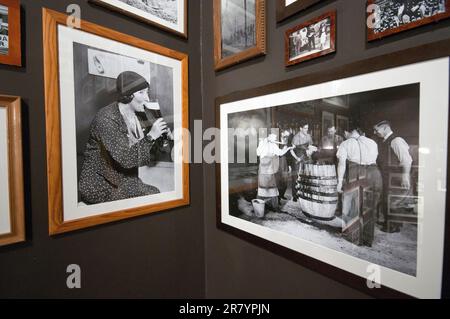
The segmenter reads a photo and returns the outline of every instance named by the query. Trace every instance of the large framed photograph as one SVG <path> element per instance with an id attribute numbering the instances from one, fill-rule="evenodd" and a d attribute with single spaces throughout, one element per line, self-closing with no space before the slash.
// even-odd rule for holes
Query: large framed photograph
<path id="1" fill-rule="evenodd" d="M 406 64 L 392 63 L 394 55 L 382 56 L 333 70 L 289 80 L 260 88 L 232 94 L 217 100 L 217 124 L 220 128 L 220 162 L 217 167 L 217 213 L 218 227 L 297 261 L 319 272 L 376 296 L 411 296 L 421 298 L 441 298 L 443 272 L 446 210 L 446 199 L 450 61 L 448 57 L 420 62 L 422 47 L 400 52 Z M 336 130 L 329 131 L 326 140 L 333 141 L 333 147 L 326 146 L 323 139 L 324 125 L 331 125 L 331 113 L 346 114 L 349 123 L 340 137 Z M 370 289 L 367 282 L 381 284 L 381 289 Z M 392 176 L 401 177 L 393 188 Z M 395 156 L 395 167 L 390 163 Z"/>
<path id="2" fill-rule="evenodd" d="M 266 54 L 266 43 L 265 39 L 266 17 L 265 12 L 266 0 L 214 0 L 214 39 L 215 47 L 214 51 L 215 63 L 215 71 L 220 70 L 245 61 L 252 58 Z"/>
<path id="3" fill-rule="evenodd" d="M 25 241 L 24 201 L 24 186 L 23 175 L 21 117 L 21 103 L 19 97 L 0 95 L 0 246 Z"/>
<path id="4" fill-rule="evenodd" d="M 188 128 L 188 59 L 187 55 L 84 21 L 79 30 L 65 26 L 67 16 L 44 8 L 44 50 L 47 140 L 47 161 L 50 234 L 56 234 L 112 221 L 182 206 L 189 204 L 189 177 L 187 157 L 187 136 L 182 132 Z"/>
<path id="5" fill-rule="evenodd" d="M 20 66 L 22 65 L 21 49 L 21 38 L 20 1 L 18 0 L 0 0 L 0 63 L 9 65 Z"/>
<path id="6" fill-rule="evenodd" d="M 289 66 L 293 65 L 322 56 L 332 53 L 336 51 L 335 43 L 336 35 L 336 13 L 335 11 L 329 12 L 307 22 L 290 29 L 285 32 L 285 65 Z"/>
<path id="7" fill-rule="evenodd" d="M 277 22 L 280 22 L 290 17 L 295 14 L 308 8 L 324 0 L 277 0 L 277 9 L 276 14 Z"/>
<path id="8" fill-rule="evenodd" d="M 153 0 L 90 0 L 91 2 L 125 14 L 139 20 L 150 24 L 183 37 L 187 39 L 188 33 L 187 29 L 188 27 L 187 20 L 188 0 L 167 0 L 163 1 Z"/>
<path id="9" fill-rule="evenodd" d="M 369 41 L 378 39 L 410 29 L 435 22 L 450 17 L 450 0 L 367 0 L 367 32 Z"/>

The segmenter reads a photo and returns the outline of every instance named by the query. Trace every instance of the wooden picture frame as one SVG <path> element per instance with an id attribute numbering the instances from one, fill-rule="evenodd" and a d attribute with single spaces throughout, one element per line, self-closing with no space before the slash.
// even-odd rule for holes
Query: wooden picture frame
<path id="1" fill-rule="evenodd" d="M 58 68 L 65 63 L 72 65 L 73 61 L 60 61 L 74 53 L 72 51 L 61 56 L 59 46 L 72 49 L 73 45 L 62 45 L 61 42 L 78 43 L 67 35 L 73 35 L 73 39 L 87 39 L 97 47 L 102 41 L 115 50 L 130 50 L 134 48 L 127 57 L 141 54 L 150 57 L 156 56 L 163 63 L 173 63 L 173 77 L 176 85 L 173 89 L 176 100 L 173 117 L 179 130 L 188 129 L 188 55 L 85 21 L 81 21 L 81 29 L 73 29 L 66 26 L 67 15 L 44 8 L 43 13 L 43 23 L 45 94 L 47 153 L 49 234 L 53 235 L 137 216 L 188 205 L 190 201 L 189 188 L 188 140 L 184 133 L 175 140 L 174 153 L 174 194 L 157 200 L 144 197 L 138 199 L 132 198 L 122 201 L 114 201 L 112 205 L 108 205 L 108 210 L 104 212 L 102 204 L 85 208 L 97 211 L 87 216 L 78 218 L 84 208 L 78 203 L 77 196 L 79 189 L 69 190 L 78 184 L 78 176 L 71 173 L 69 167 L 76 171 L 77 167 L 76 158 L 66 157 L 62 144 L 68 145 L 67 139 L 73 135 L 66 126 L 76 125 L 74 115 L 67 115 L 75 110 L 74 95 L 61 95 L 62 85 L 72 82 L 73 73 L 66 73 Z M 63 178 L 63 174 L 72 178 L 73 183 L 69 184 Z M 64 103 L 64 99 L 73 104 L 73 109 Z M 62 111 L 62 104 L 67 109 Z M 137 60 L 141 65 L 143 60 Z M 77 144 L 75 139 L 72 144 Z"/>
<path id="2" fill-rule="evenodd" d="M 426 284 L 416 283 L 415 294 L 407 292 L 409 285 L 393 287 L 388 285 L 385 277 L 380 289 L 368 289 L 366 276 L 360 276 L 344 268 L 337 267 L 333 259 L 328 263 L 320 259 L 325 255 L 319 253 L 313 258 L 310 253 L 315 253 L 317 246 L 306 254 L 299 252 L 294 246 L 289 247 L 281 243 L 281 232 L 277 231 L 276 235 L 272 236 L 272 229 L 249 225 L 244 218 L 239 219 L 226 210 L 232 207 L 228 198 L 227 187 L 230 176 L 224 175 L 229 170 L 222 167 L 228 166 L 226 149 L 227 135 L 222 132 L 218 142 L 222 151 L 216 165 L 216 222 L 219 229 L 290 260 L 369 295 L 381 298 L 407 298 L 416 297 L 447 298 L 450 286 L 450 276 L 445 267 L 450 261 L 449 211 L 450 193 L 441 194 L 439 202 L 439 215 L 442 220 L 436 223 L 436 227 L 429 228 L 426 234 L 434 234 L 426 238 L 433 238 L 439 230 L 439 252 L 443 253 L 436 259 L 422 257 L 422 266 L 436 266 L 436 270 L 427 274 L 421 273 L 420 280 L 425 280 Z M 440 99 L 445 114 L 438 118 L 448 125 L 440 130 L 442 139 L 439 143 L 445 149 L 448 145 L 447 141 L 450 134 L 448 114 L 448 75 L 450 71 L 450 39 L 419 46 L 397 52 L 371 58 L 328 70 L 294 78 L 260 87 L 232 93 L 216 99 L 216 126 L 220 129 L 229 128 L 228 114 L 239 115 L 238 113 L 253 109 L 256 104 L 262 109 L 272 105 L 280 105 L 271 95 L 274 94 L 286 104 L 294 103 L 294 98 L 300 96 L 304 99 L 303 93 L 295 91 L 298 89 L 307 90 L 306 95 L 317 96 L 311 91 L 319 85 L 339 81 L 354 77 L 361 83 L 361 76 L 372 74 L 379 75 L 383 71 L 400 72 L 411 66 L 418 67 L 430 62 L 440 74 L 443 81 L 441 87 L 446 86 Z M 450 181 L 450 172 L 448 172 L 448 161 L 445 154 L 439 167 L 445 170 L 439 176 L 445 176 L 444 185 Z M 428 287 L 431 279 L 435 288 L 425 293 L 423 287 Z M 434 79 L 436 72 L 427 71 L 434 82 L 442 81 Z M 317 94 L 329 95 L 322 92 L 322 87 L 316 89 Z M 436 251 L 436 247 L 426 247 L 427 252 Z M 434 196 L 436 192 L 432 191 L 425 195 Z M 424 76 L 422 71 L 415 73 L 420 77 Z M 427 214 L 426 218 L 434 218 L 433 214 Z M 281 96 L 284 92 L 291 95 L 287 97 Z M 410 74 L 403 74 L 411 81 Z M 434 119 L 430 125 L 436 125 Z M 272 223 L 274 215 L 270 215 Z M 434 274 L 433 279 L 428 274 Z M 298 243 L 298 247 L 305 243 Z M 424 209 L 425 213 L 430 210 Z"/>
<path id="3" fill-rule="evenodd" d="M 221 0 L 214 0 L 214 48 L 215 70 L 218 71 L 223 69 L 240 63 L 259 56 L 266 54 L 266 32 L 265 34 L 266 26 L 266 0 L 253 0 L 255 3 L 255 23 L 254 27 L 255 31 L 254 37 L 255 43 L 254 45 L 239 52 L 225 57 L 223 56 L 225 51 L 223 49 L 222 11 Z M 244 0 L 245 5 L 248 0 Z"/>
<path id="4" fill-rule="evenodd" d="M 408 30 L 439 21 L 450 17 L 450 0 L 445 0 L 445 7 L 444 12 L 440 13 L 433 14 L 415 21 L 409 22 L 392 29 L 388 28 L 385 30 L 379 32 L 375 32 L 373 28 L 369 26 L 376 21 L 381 18 L 376 14 L 380 12 L 373 6 L 376 6 L 377 0 L 367 0 L 367 37 L 368 41 L 373 41 L 402 32 Z M 403 23 L 398 18 L 398 24 Z M 415 10 L 421 10 L 421 7 Z"/>
<path id="5" fill-rule="evenodd" d="M 20 0 L 0 0 L 0 10 L 2 6 L 7 8 L 6 14 L 8 17 L 8 30 L 6 31 L 7 35 L 0 32 L 0 42 L 4 42 L 7 43 L 7 49 L 3 50 L 7 52 L 0 52 L 0 64 L 4 64 L 16 66 L 22 66 L 21 43 L 21 29 L 20 6 Z M 5 41 L 1 40 L 5 37 Z M 0 20 L 2 20 L 1 15 L 0 16 Z M 2 29 L 0 25 L 0 30 Z"/>
<path id="6" fill-rule="evenodd" d="M 313 19 L 289 29 L 285 33 L 285 64 L 287 67 L 336 52 L 336 11 L 332 11 L 323 14 Z M 312 36 L 308 35 L 312 27 L 317 28 L 320 22 L 326 30 L 329 28 L 329 35 L 327 35 L 328 31 L 325 33 L 325 37 L 323 37 L 323 31 L 321 32 L 321 36 L 315 34 L 319 32 L 318 30 L 314 31 Z M 311 47 L 310 43 L 305 43 L 303 46 L 303 41 L 300 33 L 304 30 L 308 33 L 302 37 L 310 42 L 309 37 L 312 41 L 313 45 L 313 49 L 309 48 L 302 52 L 301 51 L 301 47 Z M 320 45 L 325 46 L 325 48 L 317 50 L 316 47 L 318 40 Z M 295 42 L 300 42 L 300 47 L 295 47 Z M 297 52 L 293 58 L 292 56 L 292 52 Z M 329 21 L 329 26 L 326 26 L 327 20 Z M 293 33 L 298 33 L 294 37 Z M 306 30 L 309 26 L 310 30 Z"/>
<path id="7" fill-rule="evenodd" d="M 275 0 L 277 1 L 276 18 L 278 23 L 292 16 L 297 13 L 302 11 L 324 0 L 297 0 L 286 7 L 286 0 Z"/>
<path id="8" fill-rule="evenodd" d="M 9 194 L 7 201 L 9 200 L 9 212 L 6 213 L 9 215 L 9 231 L 4 233 L 0 232 L 0 246 L 21 242 L 25 240 L 25 221 L 24 194 L 22 140 L 21 111 L 21 104 L 20 97 L 3 95 L 0 95 L 0 109 L 5 110 L 3 115 L 6 122 L 6 145 L 7 149 L 5 153 L 1 149 L 2 155 L 7 155 L 6 168 L 8 173 L 8 177 L 5 184 L 8 190 Z M 0 217 L 0 226 L 4 220 Z M 4 177 L 2 172 L 0 171 L 1 176 Z M 0 145 L 4 145 L 1 140 Z M 1 127 L 4 123 L 0 123 Z M 5 212 L 0 212 L 1 215 Z"/>
<path id="9" fill-rule="evenodd" d="M 178 19 L 180 18 L 184 19 L 182 23 L 174 23 L 169 21 L 165 21 L 152 14 L 143 12 L 144 10 L 133 7 L 119 0 L 88 0 L 91 2 L 98 5 L 123 14 L 136 19 L 143 22 L 157 27 L 186 39 L 188 38 L 188 0 L 178 0 L 182 6 L 183 13 L 178 15 Z"/>

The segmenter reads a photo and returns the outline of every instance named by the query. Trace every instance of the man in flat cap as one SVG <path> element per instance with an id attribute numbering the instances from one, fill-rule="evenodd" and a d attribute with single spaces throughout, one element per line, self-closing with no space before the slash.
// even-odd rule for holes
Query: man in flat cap
<path id="1" fill-rule="evenodd" d="M 83 202 L 87 204 L 96 204 L 155 194 L 160 192 L 156 187 L 142 183 L 138 175 L 139 167 L 149 165 L 154 161 L 159 146 L 158 142 L 164 134 L 171 134 L 166 124 L 162 118 L 156 119 L 151 124 L 145 115 L 146 107 L 150 102 L 149 93 L 149 83 L 141 76 L 135 72 L 125 71 L 118 76 L 117 83 L 118 101 L 103 108 L 98 112 L 92 123 L 79 182 L 79 191 Z"/>

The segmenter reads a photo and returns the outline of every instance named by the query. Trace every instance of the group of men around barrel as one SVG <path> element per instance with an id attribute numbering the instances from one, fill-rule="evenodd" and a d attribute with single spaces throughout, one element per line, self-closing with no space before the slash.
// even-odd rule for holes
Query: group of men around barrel
<path id="1" fill-rule="evenodd" d="M 405 139 L 396 135 L 388 121 L 383 121 L 373 126 L 375 135 L 381 139 L 378 143 L 367 137 L 360 128 L 354 127 L 345 132 L 345 137 L 338 135 L 335 127 L 328 127 L 328 134 L 322 137 L 320 148 L 314 147 L 312 138 L 309 132 L 309 125 L 306 121 L 300 123 L 299 131 L 294 135 L 287 131 L 281 131 L 281 142 L 276 141 L 277 136 L 273 134 L 259 144 L 257 154 L 260 158 L 258 181 L 258 198 L 266 200 L 276 210 L 282 199 L 287 199 L 285 195 L 288 187 L 288 180 L 290 175 L 292 186 L 292 201 L 297 202 L 298 196 L 295 187 L 300 166 L 305 163 L 329 162 L 336 165 L 338 181 L 337 192 L 342 193 L 345 186 L 345 178 L 349 168 L 363 169 L 366 173 L 366 181 L 375 193 L 380 195 L 374 205 L 379 217 L 378 223 L 382 226 L 381 231 L 391 233 L 400 231 L 401 223 L 392 223 L 389 219 L 389 206 L 390 182 L 391 174 L 396 173 L 395 168 L 401 168 L 401 186 L 404 191 L 404 196 L 410 195 L 411 185 L 411 169 L 413 160 L 410 154 L 409 146 Z M 279 145 L 284 146 L 281 150 Z"/>

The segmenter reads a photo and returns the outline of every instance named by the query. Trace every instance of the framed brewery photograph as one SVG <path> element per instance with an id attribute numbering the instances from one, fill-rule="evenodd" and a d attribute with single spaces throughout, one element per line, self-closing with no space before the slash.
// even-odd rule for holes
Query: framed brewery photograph
<path id="1" fill-rule="evenodd" d="M 17 66 L 22 66 L 21 47 L 21 30 L 20 7 L 20 0 L 0 0 L 0 64 L 5 64 Z"/>
<path id="2" fill-rule="evenodd" d="M 66 27 L 67 15 L 43 8 L 45 85 L 46 108 L 49 227 L 50 234 L 61 233 L 104 223 L 182 206 L 189 204 L 189 166 L 184 159 L 188 152 L 186 135 L 182 132 L 188 128 L 188 55 L 84 21 L 81 22 L 81 29 Z"/>
<path id="3" fill-rule="evenodd" d="M 396 53 L 352 64 L 336 69 L 288 80 L 260 88 L 232 94 L 217 99 L 217 124 L 220 129 L 220 160 L 217 166 L 217 217 L 218 227 L 300 263 L 344 283 L 376 296 L 391 297 L 441 298 L 445 240 L 447 163 L 449 122 L 449 82 L 450 62 L 448 56 L 424 61 L 418 60 L 425 48 L 419 47 L 398 53 L 402 60 L 395 60 Z M 381 289 L 369 289 L 368 282 L 381 285 Z M 333 114 L 339 114 L 337 130 Z"/>
<path id="4" fill-rule="evenodd" d="M 0 95 L 0 246 L 21 242 L 25 240 L 24 200 L 23 162 L 22 157 L 22 137 L 21 114 L 21 103 L 19 97 Z"/>
<path id="5" fill-rule="evenodd" d="M 332 11 L 324 14 L 314 19 L 290 29 L 285 32 L 285 65 L 290 66 L 309 60 L 329 54 L 336 51 L 335 43 L 336 35 L 336 12 Z"/>
<path id="6" fill-rule="evenodd" d="M 154 25 L 160 28 L 178 35 L 187 38 L 188 34 L 187 28 L 188 28 L 187 20 L 188 0 L 167 0 L 163 1 L 153 0 L 88 0 L 91 2 L 119 12 L 149 24 Z"/>
<path id="7" fill-rule="evenodd" d="M 219 70 L 245 61 L 258 56 L 265 55 L 266 51 L 265 31 L 266 25 L 266 14 L 265 12 L 266 0 L 214 0 L 214 43 L 215 71 Z"/>
<path id="8" fill-rule="evenodd" d="M 378 39 L 407 30 L 442 20 L 450 17 L 450 0 L 367 0 L 367 33 L 369 41 Z"/>
<path id="9" fill-rule="evenodd" d="M 276 10 L 276 16 L 277 22 L 280 22 L 295 14 L 308 8 L 315 4 L 316 4 L 324 0 L 276 0 L 277 9 Z"/>

